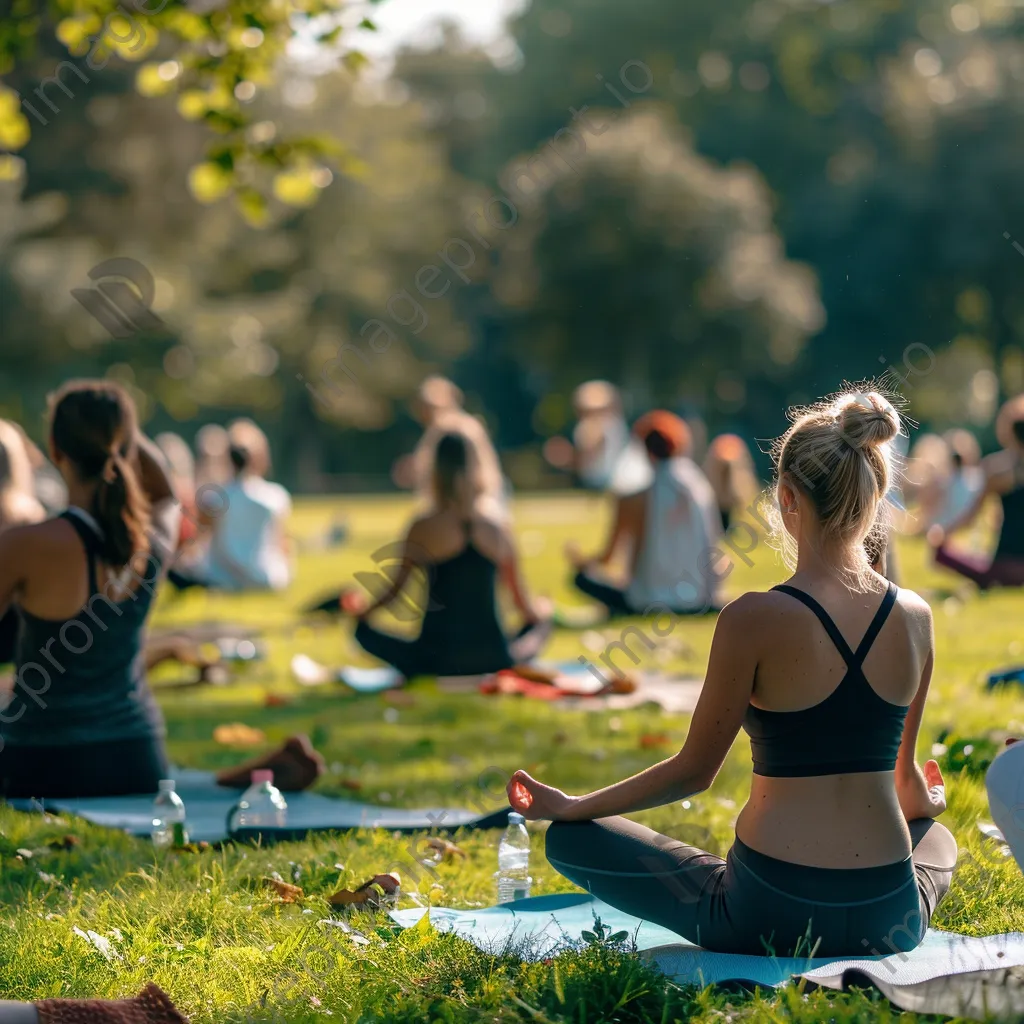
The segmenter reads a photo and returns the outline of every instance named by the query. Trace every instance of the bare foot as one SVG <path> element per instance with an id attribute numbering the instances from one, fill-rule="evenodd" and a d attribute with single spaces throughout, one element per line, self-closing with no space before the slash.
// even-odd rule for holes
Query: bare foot
<path id="1" fill-rule="evenodd" d="M 304 790 L 313 784 L 325 770 L 325 760 L 313 747 L 308 737 L 301 734 L 288 738 L 280 748 L 237 767 L 223 770 L 217 774 L 217 784 L 230 788 L 243 789 L 249 786 L 253 769 L 271 769 L 274 773 L 274 785 L 283 791 L 294 792 Z"/>

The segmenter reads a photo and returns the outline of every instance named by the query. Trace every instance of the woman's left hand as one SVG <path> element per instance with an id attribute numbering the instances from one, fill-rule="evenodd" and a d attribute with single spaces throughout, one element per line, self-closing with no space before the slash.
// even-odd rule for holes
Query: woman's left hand
<path id="1" fill-rule="evenodd" d="M 506 788 L 510 804 L 514 810 L 521 814 L 528 820 L 572 820 L 572 812 L 578 802 L 578 798 L 572 797 L 559 790 L 533 779 L 526 771 L 518 770 L 512 776 Z"/>

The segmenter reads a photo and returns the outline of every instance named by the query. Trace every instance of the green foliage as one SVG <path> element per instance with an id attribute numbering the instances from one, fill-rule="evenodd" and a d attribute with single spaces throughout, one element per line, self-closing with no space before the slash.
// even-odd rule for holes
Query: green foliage
<path id="1" fill-rule="evenodd" d="M 192 187 L 200 201 L 231 191 L 241 212 L 257 225 L 265 219 L 260 176 L 270 174 L 274 194 L 285 203 L 304 207 L 316 198 L 316 173 L 345 154 L 343 148 L 327 137 L 280 136 L 271 143 L 262 143 L 248 131 L 254 122 L 247 104 L 273 81 L 291 42 L 299 35 L 310 34 L 323 46 L 337 46 L 347 0 L 293 0 L 287 3 L 265 3 L 258 0 L 198 0 L 190 5 L 169 0 L 132 0 L 127 5 L 116 0 L 12 0 L 8 13 L 0 19 L 0 74 L 11 76 L 11 88 L 0 87 L 0 149 L 19 151 L 28 144 L 32 131 L 31 117 L 44 126 L 61 112 L 46 91 L 58 88 L 71 97 L 60 76 L 73 74 L 88 84 L 90 71 L 101 75 L 112 59 L 136 66 L 135 85 L 144 97 L 174 95 L 180 116 L 200 123 L 221 140 L 210 144 L 206 162 L 193 170 Z M 357 50 L 337 51 L 345 68 L 354 73 L 366 60 Z M 65 49 L 68 60 L 50 68 L 49 52 L 55 42 Z M 373 30 L 373 22 L 365 17 L 357 29 Z M 34 72 L 40 86 L 32 90 Z"/>
<path id="2" fill-rule="evenodd" d="M 493 290 L 509 311 L 508 345 L 532 368 L 543 370 L 552 389 L 565 393 L 582 377 L 603 377 L 623 383 L 638 405 L 675 403 L 681 394 L 697 402 L 712 390 L 722 373 L 751 379 L 765 372 L 776 377 L 796 359 L 807 338 L 821 327 L 824 317 L 810 269 L 785 260 L 782 243 L 772 226 L 770 196 L 758 174 L 749 167 L 722 169 L 696 154 L 667 112 L 634 108 L 625 115 L 598 109 L 587 116 L 593 132 L 577 124 L 576 151 L 562 162 L 548 152 L 514 158 L 499 177 L 519 207 L 518 223 L 499 236 L 500 258 Z M 579 288 L 586 281 L 585 301 Z"/>

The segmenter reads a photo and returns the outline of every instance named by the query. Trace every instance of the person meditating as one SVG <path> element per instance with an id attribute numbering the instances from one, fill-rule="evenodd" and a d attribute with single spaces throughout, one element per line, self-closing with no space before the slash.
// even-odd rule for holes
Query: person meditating
<path id="1" fill-rule="evenodd" d="M 719 952 L 837 957 L 906 951 L 920 944 L 935 907 L 948 889 L 958 850 L 951 832 L 934 820 L 945 808 L 943 778 L 934 760 L 919 768 L 914 752 L 933 667 L 934 649 L 930 608 L 918 595 L 889 583 L 868 565 L 864 547 L 890 485 L 890 445 L 900 429 L 899 416 L 884 397 L 873 393 L 844 395 L 801 413 L 777 447 L 777 495 L 785 539 L 795 548 L 796 568 L 788 583 L 765 593 L 749 593 L 728 605 L 718 619 L 703 689 L 681 752 L 633 777 L 584 796 L 571 796 L 519 770 L 507 786 L 512 807 L 529 818 L 552 820 L 546 839 L 548 859 L 560 873 L 620 910 L 671 929 L 700 946 Z M 749 734 L 753 758 L 752 795 L 737 820 L 735 843 L 724 860 L 618 816 L 679 801 L 710 787 L 741 727 Z"/>
<path id="2" fill-rule="evenodd" d="M 433 478 L 434 503 L 431 511 L 414 521 L 402 545 L 401 558 L 392 582 L 371 605 L 360 592 L 351 591 L 342 597 L 343 607 L 359 619 L 354 638 L 368 653 L 394 666 L 406 679 L 419 675 L 463 676 L 491 673 L 531 661 L 539 652 L 550 631 L 550 623 L 529 598 L 520 572 L 514 537 L 500 513 L 496 513 L 474 468 L 470 443 L 461 432 L 442 435 L 436 445 Z M 378 630 L 366 621 L 375 611 L 397 603 L 415 573 L 426 578 L 426 595 L 416 595 L 423 624 L 416 640 L 403 639 Z M 499 580 L 506 586 L 526 625 L 511 641 L 501 625 L 496 598 L 496 585 Z"/>
<path id="3" fill-rule="evenodd" d="M 981 465 L 984 481 L 974 499 L 963 513 L 946 526 L 936 523 L 927 531 L 927 539 L 934 548 L 935 562 L 975 582 L 981 590 L 986 590 L 995 585 L 1024 586 L 1024 395 L 1020 395 L 1004 404 L 996 420 L 996 434 L 1004 449 L 985 458 Z M 993 495 L 999 497 L 1002 509 L 1002 522 L 994 555 L 990 560 L 951 551 L 947 545 L 948 537 L 957 530 L 967 526 L 976 519 L 987 498 Z"/>
<path id="4" fill-rule="evenodd" d="M 37 524 L 14 527 L 0 534 L 0 613 L 13 605 L 20 621 L 15 654 L 16 683 L 10 702 L 0 713 L 0 795 L 12 798 L 83 797 L 155 792 L 161 779 L 168 777 L 163 718 L 145 679 L 144 637 L 147 619 L 178 538 L 180 511 L 158 450 L 138 430 L 136 409 L 126 391 L 111 381 L 70 382 L 51 400 L 50 456 L 68 486 L 69 508 L 62 515 Z M 251 767 L 272 767 L 280 788 L 305 788 L 323 771 L 323 763 L 304 737 L 292 737 L 281 749 L 251 765 L 223 772 L 218 778 L 223 785 L 245 787 Z"/>
<path id="5" fill-rule="evenodd" d="M 613 526 L 602 554 L 591 558 L 583 557 L 572 543 L 567 548 L 567 556 L 578 570 L 573 583 L 580 591 L 605 605 L 612 615 L 639 615 L 654 607 L 667 608 L 677 614 L 702 613 L 718 609 L 717 580 L 707 566 L 707 558 L 721 536 L 720 515 L 714 493 L 702 471 L 689 457 L 691 438 L 689 429 L 683 420 L 667 411 L 650 412 L 639 420 L 633 430 L 645 447 L 654 475 L 648 488 L 618 500 Z M 612 562 L 620 548 L 628 548 L 631 559 L 629 581 L 625 588 L 615 587 L 596 573 Z"/>

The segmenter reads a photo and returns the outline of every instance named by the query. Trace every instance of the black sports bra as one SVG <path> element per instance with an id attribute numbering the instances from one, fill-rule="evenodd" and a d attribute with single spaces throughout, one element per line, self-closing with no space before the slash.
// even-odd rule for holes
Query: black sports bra
<path id="1" fill-rule="evenodd" d="M 888 702 L 874 691 L 863 674 L 863 662 L 897 600 L 898 588 L 891 582 L 883 600 L 856 652 L 852 651 L 832 619 L 816 600 L 803 591 L 785 584 L 772 588 L 796 598 L 813 611 L 846 662 L 848 670 L 836 689 L 824 700 L 808 708 L 793 712 L 775 712 L 749 705 L 742 725 L 751 741 L 754 774 L 770 777 L 813 777 L 852 773 L 892 771 L 895 765 L 908 707 Z"/>

